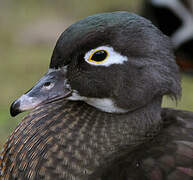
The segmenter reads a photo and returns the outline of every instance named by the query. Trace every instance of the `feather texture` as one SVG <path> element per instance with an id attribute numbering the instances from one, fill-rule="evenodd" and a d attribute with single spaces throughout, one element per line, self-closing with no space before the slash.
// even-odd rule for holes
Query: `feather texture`
<path id="1" fill-rule="evenodd" d="M 193 125 L 192 123 L 193 113 L 172 110 L 170 109 L 163 109 L 162 114 L 163 123 L 147 131 L 143 130 L 142 126 L 135 118 L 136 125 L 131 119 L 127 119 L 125 115 L 114 115 L 102 112 L 82 102 L 77 102 L 60 101 L 48 104 L 40 107 L 31 112 L 18 126 L 12 134 L 5 145 L 1 156 L 0 165 L 1 179 L 69 179 L 102 179 L 121 180 L 129 179 L 133 180 L 144 179 L 152 180 L 177 179 L 191 179 L 193 170 Z"/>

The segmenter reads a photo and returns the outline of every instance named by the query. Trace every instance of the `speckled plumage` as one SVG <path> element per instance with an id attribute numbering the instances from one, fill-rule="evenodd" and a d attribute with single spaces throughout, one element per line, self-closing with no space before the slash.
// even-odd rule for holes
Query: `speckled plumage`
<path id="1" fill-rule="evenodd" d="M 192 123 L 193 116 L 192 112 L 183 111 L 171 109 L 163 108 L 162 111 L 162 115 L 163 125 L 162 129 L 158 135 L 147 143 L 144 144 L 138 147 L 137 151 L 135 151 L 128 156 L 122 163 L 112 170 L 108 171 L 104 177 L 104 180 L 110 180 L 114 178 L 116 180 L 122 179 L 125 180 L 163 180 L 193 180 L 193 121 Z"/>
<path id="2" fill-rule="evenodd" d="M 5 164 L 4 167 L 10 167 L 2 171 L 3 175 L 6 176 L 5 174 L 23 178 L 40 178 L 41 174 L 46 177 L 46 179 L 57 177 L 57 178 L 74 179 L 78 177 L 78 179 L 85 179 L 87 176 L 82 175 L 90 174 L 98 168 L 103 169 L 99 166 L 105 166 L 104 158 L 108 158 L 108 161 L 112 161 L 110 156 L 119 150 L 129 145 L 131 146 L 126 151 L 130 151 L 132 147 L 142 143 L 146 138 L 143 136 L 147 133 L 143 123 L 140 126 L 140 118 L 138 119 L 136 114 L 133 120 L 130 120 L 127 115 L 116 115 L 102 112 L 84 103 L 66 102 L 59 102 L 42 107 L 29 114 L 16 129 L 10 138 L 7 144 L 10 148 L 5 146 L 2 157 L 8 157 L 8 160 L 4 159 L 3 160 Z M 140 133 L 136 127 L 141 126 L 141 131 Z M 151 127 L 151 122 L 146 125 Z M 154 131 L 150 133 L 154 136 Z M 119 154 L 112 158 L 122 155 Z M 24 171 L 21 174 L 20 170 Z M 141 111 L 140 114 L 145 112 Z"/>
<path id="3" fill-rule="evenodd" d="M 85 179 L 123 180 L 128 179 L 135 180 L 140 179 L 161 180 L 168 179 L 175 180 L 180 179 L 189 180 L 193 178 L 193 126 L 192 121 L 193 113 L 167 109 L 162 109 L 162 121 L 156 127 L 154 123 L 153 131 L 141 129 L 145 125 L 141 123 L 140 133 L 136 126 L 137 119 L 138 119 L 137 125 L 139 128 L 141 119 L 137 118 L 137 113 L 135 119 L 130 119 L 125 115 L 114 115 L 102 112 L 82 102 L 68 102 L 58 101 L 58 102 L 46 105 L 33 111 L 20 123 L 7 142 L 1 155 L 0 165 L 1 175 L 5 179 Z"/>
<path id="4" fill-rule="evenodd" d="M 169 39 L 165 36 L 147 20 L 136 15 L 125 12 L 116 12 L 114 13 L 106 13 L 92 16 L 78 22 L 67 29 L 58 40 L 51 59 L 51 68 L 29 92 L 12 103 L 10 111 L 13 116 L 28 109 L 36 107 L 30 114 L 25 117 L 12 134 L 5 145 L 0 158 L 0 179 L 7 180 L 18 179 L 26 180 L 47 179 L 80 180 L 180 180 L 191 180 L 193 176 L 193 113 L 169 109 L 161 109 L 162 96 L 169 95 L 177 99 L 181 92 L 179 70 L 175 62 Z M 85 61 L 84 54 L 101 45 L 112 47 L 114 51 L 127 57 L 123 64 L 112 64 L 108 67 L 91 65 Z M 109 98 L 115 107 L 122 108 L 128 110 L 121 113 L 106 113 L 102 107 L 100 110 L 81 101 L 67 101 L 71 96 L 73 91 L 78 93 L 79 97 L 104 99 Z"/>

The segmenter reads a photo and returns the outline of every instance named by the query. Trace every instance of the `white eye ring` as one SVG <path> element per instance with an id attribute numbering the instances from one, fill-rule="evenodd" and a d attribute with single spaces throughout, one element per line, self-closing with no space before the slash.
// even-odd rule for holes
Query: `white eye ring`
<path id="1" fill-rule="evenodd" d="M 112 47 L 108 46 L 101 46 L 91 50 L 85 54 L 84 58 L 86 62 L 92 65 L 99 66 L 105 66 L 107 67 L 113 64 L 122 64 L 129 59 L 127 57 L 122 55 L 114 50 Z M 91 60 L 92 56 L 98 51 L 102 50 L 100 51 L 104 50 L 107 54 L 106 58 L 102 61 L 99 61 L 99 62 Z"/>

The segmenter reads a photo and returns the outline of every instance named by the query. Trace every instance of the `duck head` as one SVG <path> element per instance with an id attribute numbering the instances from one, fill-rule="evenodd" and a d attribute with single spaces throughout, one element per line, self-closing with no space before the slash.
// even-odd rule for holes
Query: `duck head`
<path id="1" fill-rule="evenodd" d="M 163 95 L 169 95 L 172 97 L 177 98 L 180 94 L 181 89 L 180 86 L 178 68 L 175 62 L 170 42 L 167 36 L 163 35 L 151 22 L 146 19 L 134 14 L 126 12 L 116 12 L 112 13 L 106 13 L 94 15 L 86 18 L 72 25 L 63 32 L 59 38 L 54 49 L 48 72 L 37 83 L 33 88 L 12 103 L 10 110 L 12 116 L 16 116 L 19 113 L 34 108 L 43 104 L 52 102 L 62 98 L 65 100 L 78 101 L 83 101 L 103 111 L 113 113 L 123 113 L 137 109 L 147 104 L 156 98 L 161 99 Z"/>

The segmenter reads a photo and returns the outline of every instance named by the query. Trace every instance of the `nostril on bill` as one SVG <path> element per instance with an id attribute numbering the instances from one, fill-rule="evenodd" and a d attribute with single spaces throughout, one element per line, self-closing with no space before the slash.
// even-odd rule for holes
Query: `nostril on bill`
<path id="1" fill-rule="evenodd" d="M 52 82 L 46 82 L 44 83 L 42 88 L 46 90 L 50 90 L 54 85 L 54 83 Z"/>
<path id="2" fill-rule="evenodd" d="M 44 83 L 44 85 L 45 87 L 50 86 L 51 82 L 48 82 Z"/>

